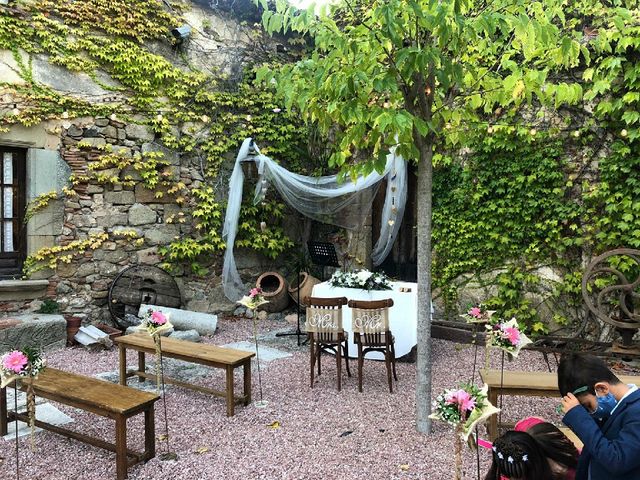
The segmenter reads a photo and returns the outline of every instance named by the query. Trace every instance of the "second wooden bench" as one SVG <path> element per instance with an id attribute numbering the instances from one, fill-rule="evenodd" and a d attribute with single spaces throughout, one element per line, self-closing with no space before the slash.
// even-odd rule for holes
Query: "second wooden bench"
<path id="1" fill-rule="evenodd" d="M 247 406 L 251 401 L 251 359 L 256 353 L 229 348 L 162 337 L 161 344 L 163 357 L 173 358 L 217 368 L 224 369 L 226 373 L 226 387 L 225 391 L 216 390 L 165 377 L 165 382 L 205 393 L 226 398 L 227 416 L 233 416 L 235 403 L 242 403 Z M 125 385 L 127 377 L 136 376 L 142 381 L 146 378 L 155 379 L 155 374 L 148 374 L 145 370 L 145 353 L 155 354 L 155 345 L 152 337 L 145 333 L 137 333 L 115 338 L 114 341 L 118 344 L 119 352 L 120 384 Z M 242 366 L 244 377 L 244 390 L 243 395 L 235 397 L 234 392 L 234 370 Z M 126 372 L 126 349 L 138 350 L 138 370 L 133 372 Z"/>

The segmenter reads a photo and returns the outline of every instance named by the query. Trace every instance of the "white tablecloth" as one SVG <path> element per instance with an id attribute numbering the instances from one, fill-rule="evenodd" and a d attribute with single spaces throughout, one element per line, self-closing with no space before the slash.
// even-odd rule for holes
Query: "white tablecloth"
<path id="1" fill-rule="evenodd" d="M 324 298 L 343 296 L 350 300 L 380 300 L 388 298 L 393 299 L 394 304 L 389 311 L 390 328 L 395 338 L 395 353 L 397 358 L 407 354 L 417 344 L 417 284 L 408 282 L 392 282 L 393 290 L 373 290 L 369 291 L 351 288 L 333 287 L 327 281 L 313 286 L 312 296 Z M 343 309 L 343 327 L 349 338 L 349 356 L 357 359 L 357 348 L 353 341 L 353 335 L 351 327 L 352 316 L 350 307 L 346 306 Z M 384 356 L 379 352 L 368 352 L 365 358 L 383 360 Z M 401 287 L 410 291 L 400 292 Z"/>

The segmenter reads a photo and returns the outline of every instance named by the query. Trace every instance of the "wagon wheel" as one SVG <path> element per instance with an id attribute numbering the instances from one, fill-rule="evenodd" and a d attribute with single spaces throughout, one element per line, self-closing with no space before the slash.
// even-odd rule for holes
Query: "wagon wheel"
<path id="1" fill-rule="evenodd" d="M 605 323 L 614 326 L 622 336 L 624 346 L 630 346 L 631 340 L 636 331 L 640 328 L 640 250 L 622 248 L 607 252 L 595 258 L 586 269 L 582 282 L 582 294 L 586 305 L 590 311 L 596 318 Z"/>
<path id="2" fill-rule="evenodd" d="M 125 268 L 119 273 L 111 284 L 108 295 L 108 305 L 112 318 L 119 326 L 124 328 L 130 324 L 124 320 L 127 314 L 138 315 L 140 305 L 149 304 L 177 308 L 181 307 L 181 297 L 179 288 L 171 275 L 161 268 L 149 265 L 138 265 Z"/>

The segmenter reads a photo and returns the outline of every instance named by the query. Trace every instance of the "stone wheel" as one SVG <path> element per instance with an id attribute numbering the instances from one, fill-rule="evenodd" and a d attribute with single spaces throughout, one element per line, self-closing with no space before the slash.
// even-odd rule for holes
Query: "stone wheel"
<path id="1" fill-rule="evenodd" d="M 147 265 L 138 265 L 126 268 L 119 273 L 111 284 L 108 295 L 108 306 L 113 320 L 121 327 L 125 327 L 129 325 L 124 316 L 130 314 L 137 316 L 140 305 L 149 304 L 177 308 L 181 307 L 181 296 L 179 288 L 172 276 L 167 272 L 159 267 Z"/>
<path id="2" fill-rule="evenodd" d="M 640 328 L 640 250 L 628 249 L 621 248 L 607 252 L 595 258 L 586 269 L 582 282 L 582 294 L 586 305 L 592 314 L 598 319 L 619 329 L 632 330 Z"/>

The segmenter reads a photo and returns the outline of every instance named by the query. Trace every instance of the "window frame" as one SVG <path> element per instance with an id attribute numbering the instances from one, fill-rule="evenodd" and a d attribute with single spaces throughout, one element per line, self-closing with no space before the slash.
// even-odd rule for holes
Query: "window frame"
<path id="1" fill-rule="evenodd" d="M 10 186 L 13 190 L 13 210 L 11 218 L 14 228 L 14 252 L 4 252 L 4 226 L 5 222 L 4 207 L 4 197 L 1 191 L 0 193 L 0 279 L 13 279 L 21 277 L 23 264 L 27 254 L 27 230 L 24 222 L 26 209 L 27 180 L 26 176 L 27 149 L 23 148 L 4 145 L 0 145 L 0 179 L 0 190 Z M 4 153 L 13 153 L 13 183 L 4 185 Z"/>

